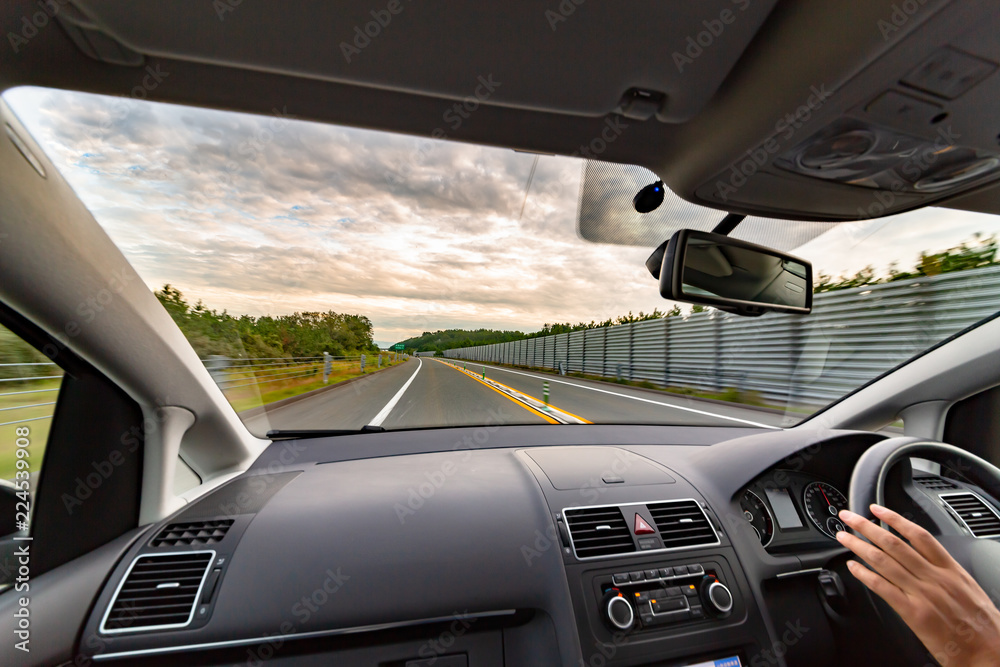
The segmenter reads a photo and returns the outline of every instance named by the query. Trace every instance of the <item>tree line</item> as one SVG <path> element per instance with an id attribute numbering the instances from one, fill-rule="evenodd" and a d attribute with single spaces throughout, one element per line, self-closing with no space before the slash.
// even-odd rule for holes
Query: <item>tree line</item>
<path id="1" fill-rule="evenodd" d="M 206 307 L 201 301 L 191 305 L 179 290 L 168 284 L 154 293 L 201 358 L 211 355 L 223 355 L 235 358 L 272 358 L 317 357 L 327 352 L 334 356 L 344 356 L 379 351 L 373 340 L 373 326 L 368 317 L 332 312 L 304 312 L 281 316 L 235 316 Z"/>

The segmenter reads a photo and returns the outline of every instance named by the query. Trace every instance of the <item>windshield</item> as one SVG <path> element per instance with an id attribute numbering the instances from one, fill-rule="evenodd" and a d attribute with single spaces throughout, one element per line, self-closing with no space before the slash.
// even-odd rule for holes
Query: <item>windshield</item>
<path id="1" fill-rule="evenodd" d="M 926 209 L 889 218 L 834 224 L 749 219 L 731 235 L 778 248 L 812 262 L 815 279 L 814 311 L 809 316 L 771 313 L 755 319 L 663 300 L 643 262 L 674 228 L 710 229 L 724 214 L 671 197 L 656 216 L 640 218 L 619 203 L 656 177 L 642 168 L 606 164 L 594 158 L 545 156 L 447 141 L 449 122 L 476 122 L 447 114 L 431 139 L 305 122 L 286 107 L 258 116 L 24 87 L 3 97 L 174 320 L 244 423 L 258 436 L 273 430 L 341 430 L 533 423 L 705 424 L 770 428 L 791 426 L 900 363 L 998 310 L 997 217 L 945 209 Z"/>

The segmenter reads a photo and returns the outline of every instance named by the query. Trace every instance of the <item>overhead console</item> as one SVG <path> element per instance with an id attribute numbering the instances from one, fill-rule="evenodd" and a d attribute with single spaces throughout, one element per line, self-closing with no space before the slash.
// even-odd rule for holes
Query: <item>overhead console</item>
<path id="1" fill-rule="evenodd" d="M 809 219 L 856 219 L 876 217 L 915 208 L 986 184 L 1000 182 L 1000 148 L 995 120 L 1000 109 L 1000 48 L 994 36 L 1000 28 L 1000 16 L 994 11 L 977 12 L 962 2 L 893 4 L 873 25 L 872 43 L 885 50 L 847 80 L 839 81 L 816 60 L 795 68 L 802 81 L 800 100 L 773 116 L 758 143 L 694 188 L 696 199 L 707 205 L 756 213 L 793 215 L 798 211 L 810 211 Z M 772 30 L 791 29 L 792 15 L 776 17 Z M 783 55 L 776 45 L 773 53 L 762 53 L 762 60 Z"/>
<path id="2" fill-rule="evenodd" d="M 696 489 L 672 470 L 630 451 L 614 447 L 561 447 L 524 450 L 517 452 L 535 474 L 555 520 L 579 630 L 584 659 L 609 664 L 701 664 L 747 664 L 769 640 L 736 554 L 716 514 Z"/>

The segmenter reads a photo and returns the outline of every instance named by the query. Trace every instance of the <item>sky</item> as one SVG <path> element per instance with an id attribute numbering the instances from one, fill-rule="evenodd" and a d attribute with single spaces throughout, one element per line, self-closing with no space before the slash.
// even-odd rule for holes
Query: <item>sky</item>
<path id="1" fill-rule="evenodd" d="M 3 97 L 151 290 L 171 283 L 189 299 L 229 313 L 257 315 L 326 310 L 366 315 L 373 321 L 375 341 L 384 346 L 427 331 L 449 328 L 540 329 L 544 323 L 591 321 L 672 306 L 661 298 L 643 263 L 655 245 L 594 244 L 576 231 L 585 161 L 568 157 L 540 156 L 526 197 L 525 190 L 536 156 L 509 150 L 299 121 L 290 108 L 259 116 L 44 89 L 22 88 L 6 92 Z M 940 209 L 927 209 L 884 219 L 838 224 L 793 251 L 814 263 L 814 270 L 834 275 L 850 274 L 870 264 L 883 271 L 893 262 L 907 269 L 923 250 L 940 251 L 979 234 L 1000 234 L 1000 217 Z M 717 214 L 674 198 L 666 215 L 703 217 Z"/>

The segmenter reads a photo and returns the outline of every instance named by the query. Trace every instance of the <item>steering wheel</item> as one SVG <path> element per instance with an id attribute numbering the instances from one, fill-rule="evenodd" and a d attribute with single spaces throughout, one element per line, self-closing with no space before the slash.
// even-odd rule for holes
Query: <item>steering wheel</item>
<path id="1" fill-rule="evenodd" d="M 849 504 L 852 511 L 871 520 L 870 503 L 885 504 L 885 485 L 890 470 L 895 463 L 910 457 L 916 457 L 940 463 L 947 467 L 961 470 L 963 474 L 994 498 L 1000 497 L 1000 469 L 983 459 L 955 446 L 913 437 L 897 437 L 885 440 L 869 448 L 859 459 L 852 474 L 849 489 Z M 957 530 L 953 533 L 946 533 L 934 526 L 925 526 L 959 564 L 963 566 L 985 591 L 1000 590 L 1000 542 L 990 539 L 981 539 Z M 944 510 L 938 508 L 937 512 L 929 512 L 932 516 Z M 927 504 L 934 503 L 929 497 Z"/>

